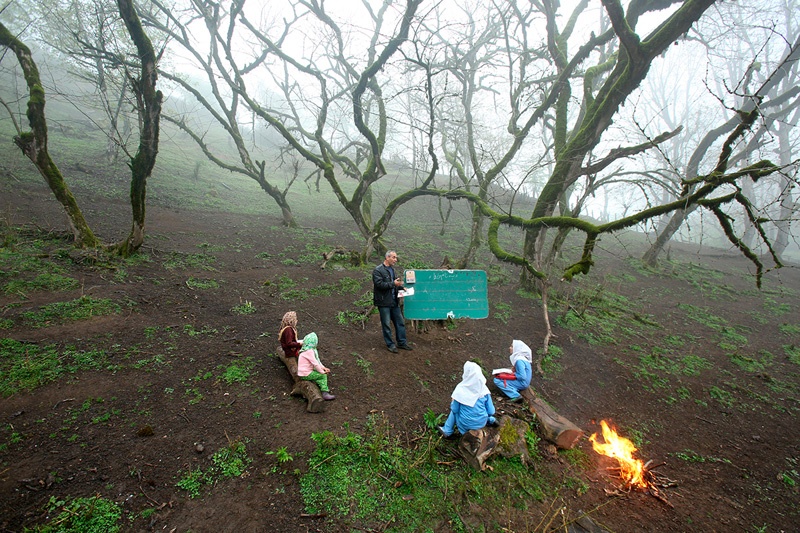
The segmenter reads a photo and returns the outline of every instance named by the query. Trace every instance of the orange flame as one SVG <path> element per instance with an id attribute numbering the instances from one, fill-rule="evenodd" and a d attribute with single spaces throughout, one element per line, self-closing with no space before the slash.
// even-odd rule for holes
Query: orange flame
<path id="1" fill-rule="evenodd" d="M 626 484 L 638 487 L 645 487 L 646 483 L 643 478 L 644 470 L 644 465 L 642 461 L 633 458 L 633 453 L 638 450 L 629 439 L 619 436 L 615 430 L 609 427 L 605 420 L 601 420 L 601 426 L 603 435 L 604 443 L 597 442 L 597 432 L 589 437 L 595 451 L 599 453 L 618 460 L 620 467 L 620 475 Z"/>

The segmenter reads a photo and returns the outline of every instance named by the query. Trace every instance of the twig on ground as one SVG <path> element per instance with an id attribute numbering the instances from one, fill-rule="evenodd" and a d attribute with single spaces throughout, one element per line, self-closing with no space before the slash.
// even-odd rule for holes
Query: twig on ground
<path id="1" fill-rule="evenodd" d="M 68 398 L 60 400 L 51 408 L 54 410 L 62 403 L 73 401 L 75 401 L 75 398 Z"/>

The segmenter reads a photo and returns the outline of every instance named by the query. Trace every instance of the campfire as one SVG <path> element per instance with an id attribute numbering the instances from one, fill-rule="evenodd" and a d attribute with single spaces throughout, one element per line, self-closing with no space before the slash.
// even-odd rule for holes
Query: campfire
<path id="1" fill-rule="evenodd" d="M 652 465 L 652 461 L 645 462 L 633 456 L 637 449 L 631 440 L 619 435 L 615 429 L 609 426 L 606 420 L 601 420 L 601 427 L 604 442 L 599 442 L 597 433 L 591 435 L 589 439 L 592 443 L 593 449 L 600 454 L 616 459 L 619 466 L 608 469 L 616 471 L 624 484 L 616 491 L 605 491 L 613 496 L 622 492 L 628 492 L 633 489 L 648 493 L 671 507 L 671 503 L 661 494 L 658 487 L 665 487 L 676 486 L 675 482 L 666 478 L 657 476 L 654 470 L 665 463 Z"/>

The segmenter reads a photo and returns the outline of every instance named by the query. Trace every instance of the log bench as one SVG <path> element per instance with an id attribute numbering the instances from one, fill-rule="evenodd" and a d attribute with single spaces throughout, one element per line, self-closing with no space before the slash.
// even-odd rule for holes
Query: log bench
<path id="1" fill-rule="evenodd" d="M 316 413 L 322 412 L 324 407 L 324 400 L 321 392 L 318 386 L 313 382 L 301 379 L 297 374 L 297 358 L 293 357 L 286 357 L 282 347 L 278 346 L 276 352 L 283 363 L 286 367 L 293 380 L 293 388 L 290 394 L 293 396 L 303 396 L 307 401 L 307 412 Z"/>
<path id="2" fill-rule="evenodd" d="M 562 449 L 572 449 L 578 441 L 585 434 L 582 430 L 566 418 L 560 415 L 551 407 L 535 394 L 532 389 L 529 387 L 519 392 L 527 403 L 529 408 L 536 416 L 539 421 L 545 439 Z"/>

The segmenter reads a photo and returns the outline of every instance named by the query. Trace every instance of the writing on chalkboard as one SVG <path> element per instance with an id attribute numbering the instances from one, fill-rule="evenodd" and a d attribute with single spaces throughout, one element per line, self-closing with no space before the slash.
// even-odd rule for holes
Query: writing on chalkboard
<path id="1" fill-rule="evenodd" d="M 427 320 L 466 318 L 485 318 L 489 315 L 486 272 L 482 270 L 423 270 L 407 270 L 404 275 L 406 291 L 413 290 L 413 294 L 406 293 L 404 300 L 404 314 L 408 319 Z"/>

